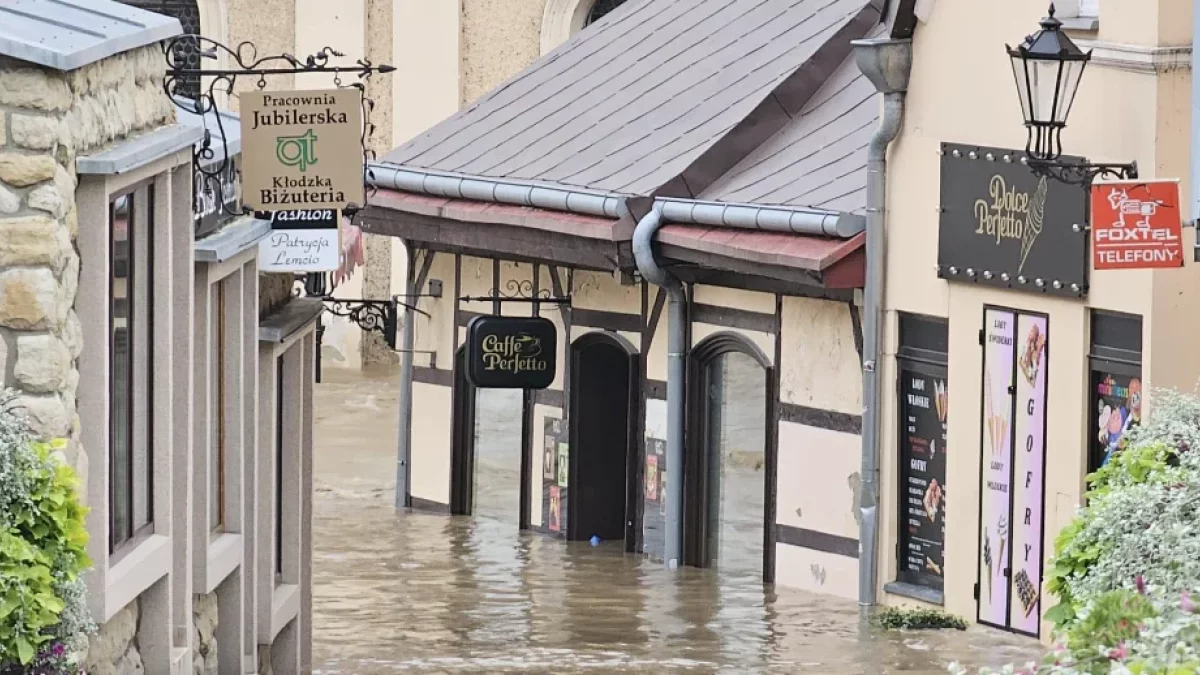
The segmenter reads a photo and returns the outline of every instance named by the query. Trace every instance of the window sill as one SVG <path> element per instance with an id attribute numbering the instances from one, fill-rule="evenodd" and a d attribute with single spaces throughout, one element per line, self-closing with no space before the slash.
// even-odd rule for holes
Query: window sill
<path id="1" fill-rule="evenodd" d="M 241 563 L 243 558 L 243 538 L 241 534 L 226 534 L 218 535 L 208 546 L 204 593 L 208 594 L 213 592 Z"/>
<path id="2" fill-rule="evenodd" d="M 904 597 L 935 605 L 944 606 L 944 592 L 918 585 L 897 581 L 888 583 L 884 587 L 884 591 L 887 593 Z"/>
<path id="3" fill-rule="evenodd" d="M 108 620 L 159 580 L 169 574 L 172 556 L 170 537 L 162 535 L 152 535 L 122 557 L 120 561 L 109 568 L 104 595 L 104 609 L 102 622 Z"/>
<path id="4" fill-rule="evenodd" d="M 1098 17 L 1093 17 L 1082 16 L 1074 17 L 1060 18 L 1062 24 L 1062 28 L 1066 30 L 1084 32 L 1094 32 L 1098 31 L 1100 23 Z"/>
<path id="5" fill-rule="evenodd" d="M 298 585 L 290 584 L 278 585 L 274 590 L 272 600 L 272 616 L 269 639 L 272 643 L 285 626 L 298 616 L 300 604 L 300 590 Z"/>

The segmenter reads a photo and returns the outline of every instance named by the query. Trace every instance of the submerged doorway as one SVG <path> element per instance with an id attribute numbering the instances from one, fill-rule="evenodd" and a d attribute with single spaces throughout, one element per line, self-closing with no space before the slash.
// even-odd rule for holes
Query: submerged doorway
<path id="1" fill-rule="evenodd" d="M 452 397 L 453 403 L 450 512 L 455 515 L 471 515 L 494 519 L 523 529 L 525 525 L 521 508 L 526 490 L 522 477 L 524 436 L 525 400 L 522 390 L 508 389 L 478 389 L 465 378 L 465 349 L 460 348 L 457 355 Z"/>
<path id="2" fill-rule="evenodd" d="M 629 469 L 640 466 L 634 430 L 640 396 L 638 387 L 640 367 L 639 355 L 630 343 L 614 333 L 592 332 L 576 340 L 571 347 L 570 456 L 567 520 L 567 539 L 572 540 L 588 540 L 594 535 L 605 541 L 623 540 L 627 551 L 635 551 L 635 497 L 640 494 L 634 487 L 639 483 Z"/>
<path id="3" fill-rule="evenodd" d="M 684 465 L 684 563 L 701 567 L 713 567 L 734 573 L 760 573 L 764 582 L 771 583 L 774 578 L 774 537 L 775 436 L 773 432 L 775 400 L 773 367 L 759 348 L 742 336 L 732 333 L 717 333 L 694 348 L 689 369 L 690 414 Z"/>

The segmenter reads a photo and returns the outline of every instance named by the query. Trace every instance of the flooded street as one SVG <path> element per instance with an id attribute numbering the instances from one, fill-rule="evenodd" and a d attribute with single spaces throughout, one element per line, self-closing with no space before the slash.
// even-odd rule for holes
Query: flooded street
<path id="1" fill-rule="evenodd" d="M 314 531 L 314 668 L 317 673 L 616 672 L 944 673 L 948 661 L 993 665 L 1032 658 L 1038 645 L 995 631 L 881 634 L 860 629 L 856 603 L 784 589 L 765 589 L 755 576 L 722 565 L 722 571 L 689 569 L 670 572 L 657 562 L 622 553 L 620 541 L 593 547 L 517 532 L 514 500 L 502 498 L 497 518 L 456 518 L 418 513 L 395 514 L 392 507 L 396 437 L 396 378 L 391 374 L 369 377 L 328 370 L 324 382 L 316 387 L 316 433 Z M 495 490 L 477 484 L 481 493 L 516 495 L 516 467 L 509 472 L 480 475 L 483 484 L 498 476 L 505 485 Z M 503 427 L 510 407 L 501 399 L 492 418 L 479 426 Z M 761 473 L 748 461 L 736 472 L 751 484 Z"/>

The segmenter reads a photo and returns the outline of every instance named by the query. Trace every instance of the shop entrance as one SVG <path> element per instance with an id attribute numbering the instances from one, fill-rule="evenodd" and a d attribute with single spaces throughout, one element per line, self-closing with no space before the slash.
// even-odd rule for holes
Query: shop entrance
<path id="1" fill-rule="evenodd" d="M 634 529 L 635 498 L 639 495 L 636 477 L 630 477 L 630 468 L 639 466 L 634 422 L 640 396 L 638 390 L 640 358 L 633 346 L 618 335 L 595 331 L 577 339 L 571 347 L 572 373 L 570 411 L 570 451 L 567 536 L 568 540 L 587 540 L 596 535 L 603 541 L 624 540 L 626 551 L 633 551 L 636 539 Z"/>
<path id="2" fill-rule="evenodd" d="M 717 333 L 694 348 L 689 369 L 689 430 L 684 465 L 684 564 L 702 567 L 716 567 L 726 572 L 761 574 L 765 583 L 774 582 L 774 487 L 775 483 L 774 380 L 772 364 L 756 345 L 734 333 Z"/>

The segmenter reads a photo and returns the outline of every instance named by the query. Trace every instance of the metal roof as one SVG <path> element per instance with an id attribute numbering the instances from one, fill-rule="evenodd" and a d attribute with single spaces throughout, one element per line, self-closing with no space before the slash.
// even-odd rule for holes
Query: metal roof
<path id="1" fill-rule="evenodd" d="M 176 36 L 183 32 L 178 20 L 109 0 L 0 0 L 0 55 L 62 71 L 70 71 L 114 55 Z"/>
<path id="2" fill-rule="evenodd" d="M 667 194 L 693 197 L 800 113 L 816 90 L 850 53 L 849 40 L 865 36 L 879 21 L 878 3 L 866 0 L 631 0 L 474 104 L 386 155 L 384 162 L 492 178 L 512 178 L 633 194 L 649 194 L 674 181 Z"/>
<path id="3" fill-rule="evenodd" d="M 851 57 L 845 61 L 809 102 L 800 115 L 768 141 L 758 147 L 705 191 L 701 197 L 709 200 L 821 208 L 848 213 L 861 213 L 865 207 L 867 147 L 878 124 L 880 104 L 875 88 L 859 70 Z"/>
<path id="4" fill-rule="evenodd" d="M 192 99 L 181 97 L 174 97 L 176 101 L 177 120 L 179 123 L 208 130 L 210 134 L 211 142 L 210 149 L 215 155 L 210 159 L 201 158 L 201 164 L 208 165 L 223 161 L 227 151 L 229 158 L 241 153 L 241 128 L 239 115 L 223 110 L 209 110 L 202 116 L 194 112 L 196 103 Z"/>

